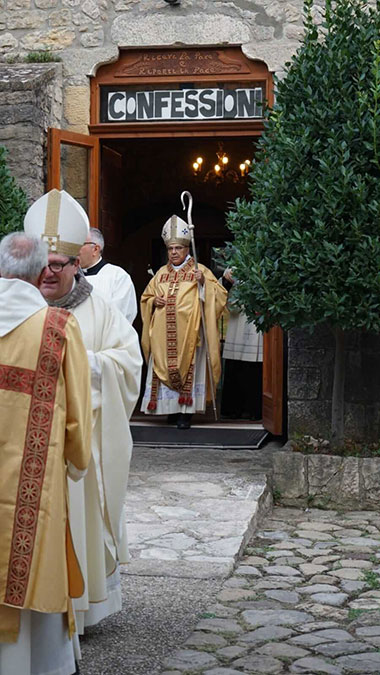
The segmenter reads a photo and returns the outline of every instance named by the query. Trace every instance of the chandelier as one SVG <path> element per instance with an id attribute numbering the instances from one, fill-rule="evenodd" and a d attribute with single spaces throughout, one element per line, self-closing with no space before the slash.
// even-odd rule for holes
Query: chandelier
<path id="1" fill-rule="evenodd" d="M 205 182 L 211 181 L 217 184 L 230 180 L 235 183 L 244 180 L 248 173 L 251 165 L 251 160 L 247 159 L 239 164 L 239 170 L 229 167 L 229 158 L 223 147 L 223 143 L 219 142 L 218 146 L 218 150 L 216 153 L 218 161 L 214 165 L 214 166 L 205 172 L 204 167 L 205 162 L 203 156 L 198 156 L 192 165 L 193 175 L 201 179 Z"/>

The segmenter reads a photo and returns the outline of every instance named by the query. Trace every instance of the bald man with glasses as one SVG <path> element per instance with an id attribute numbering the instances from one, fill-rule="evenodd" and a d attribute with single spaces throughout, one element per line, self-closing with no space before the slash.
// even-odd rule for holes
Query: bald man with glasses
<path id="1" fill-rule="evenodd" d="M 90 228 L 87 238 L 80 250 L 80 264 L 85 276 L 97 292 L 108 302 L 113 302 L 127 319 L 132 323 L 137 315 L 137 303 L 134 285 L 130 276 L 123 268 L 112 264 L 104 260 L 102 256 L 105 242 L 102 234 L 100 230 L 96 228 Z"/>

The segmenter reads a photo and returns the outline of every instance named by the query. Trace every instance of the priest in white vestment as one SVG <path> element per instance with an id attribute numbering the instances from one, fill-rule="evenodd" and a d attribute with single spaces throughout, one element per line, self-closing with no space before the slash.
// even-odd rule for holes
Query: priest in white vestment
<path id="1" fill-rule="evenodd" d="M 80 251 L 80 264 L 85 276 L 97 292 L 108 302 L 113 302 L 127 319 L 132 323 L 136 317 L 137 313 L 137 303 L 134 285 L 130 276 L 122 267 L 106 262 L 102 256 L 104 245 L 104 239 L 100 230 L 95 228 L 90 228 L 89 234 Z"/>
<path id="2" fill-rule="evenodd" d="M 128 561 L 125 518 L 123 508 L 126 493 L 132 444 L 129 422 L 139 394 L 142 360 L 136 331 L 118 309 L 97 294 L 80 271 L 79 258 L 67 255 L 65 245 L 73 235 L 70 229 L 71 220 L 64 217 L 66 207 L 73 202 L 82 212 L 82 224 L 77 222 L 76 237 L 80 227 L 83 242 L 88 234 L 88 220 L 84 211 L 67 193 L 53 190 L 32 205 L 25 218 L 25 229 L 49 240 L 49 265 L 44 274 L 40 289 L 48 304 L 69 309 L 76 317 L 80 326 L 91 369 L 93 420 L 92 457 L 86 478 L 81 487 L 70 483 L 71 512 L 75 517 L 73 538 L 86 583 L 85 593 L 75 604 L 79 632 L 83 632 L 85 625 L 93 625 L 107 616 L 121 609 L 121 590 L 117 566 Z"/>
<path id="3" fill-rule="evenodd" d="M 91 417 L 90 374 L 78 323 L 67 310 L 49 308 L 37 288 L 47 261 L 47 246 L 40 240 L 18 232 L 6 236 L 0 243 L 0 534 L 0 675 L 71 675 L 76 672 L 73 641 L 75 625 L 71 599 L 83 594 L 83 580 L 77 559 L 73 553 L 67 505 L 67 472 L 77 479 L 82 478 L 90 460 Z"/>

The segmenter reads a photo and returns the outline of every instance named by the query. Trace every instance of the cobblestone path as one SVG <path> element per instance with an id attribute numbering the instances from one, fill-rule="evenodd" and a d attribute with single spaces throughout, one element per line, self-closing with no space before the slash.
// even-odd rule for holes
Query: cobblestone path
<path id="1" fill-rule="evenodd" d="M 306 675 L 325 674 L 336 675 L 373 673 L 380 675 L 380 514 L 376 512 L 339 512 L 313 509 L 308 510 L 276 507 L 270 518 L 265 520 L 264 528 L 256 533 L 233 575 L 226 581 L 213 606 L 202 616 L 195 630 L 182 647 L 166 659 L 162 675 L 218 675 L 302 673 Z"/>

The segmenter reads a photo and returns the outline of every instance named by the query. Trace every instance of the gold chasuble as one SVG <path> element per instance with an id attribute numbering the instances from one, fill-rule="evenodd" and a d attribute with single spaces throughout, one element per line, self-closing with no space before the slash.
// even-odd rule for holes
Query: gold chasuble
<path id="1" fill-rule="evenodd" d="M 90 385 L 86 354 L 76 320 L 65 309 L 42 308 L 6 335 L 1 336 L 0 344 L 0 643 L 17 641 L 20 610 L 29 609 L 49 613 L 68 613 L 70 631 L 73 627 L 70 598 L 80 596 L 83 592 L 82 576 L 72 545 L 68 522 L 67 485 L 67 463 L 71 462 L 79 471 L 85 470 L 90 459 Z"/>
<path id="2" fill-rule="evenodd" d="M 152 398 L 147 409 L 155 411 L 155 391 L 159 381 L 171 389 L 179 392 L 179 404 L 191 405 L 191 390 L 196 348 L 200 345 L 200 329 L 201 317 L 198 284 L 194 276 L 194 261 L 192 257 L 181 268 L 175 269 L 170 263 L 160 268 L 143 293 L 141 300 L 141 311 L 143 323 L 142 346 L 146 362 L 152 354 L 153 366 Z M 215 389 L 220 377 L 221 370 L 218 320 L 226 305 L 227 293 L 209 269 L 199 263 L 198 268 L 203 272 L 205 279 L 204 288 L 204 308 L 209 351 Z M 155 308 L 153 303 L 157 295 L 166 298 L 166 305 L 162 308 Z"/>

